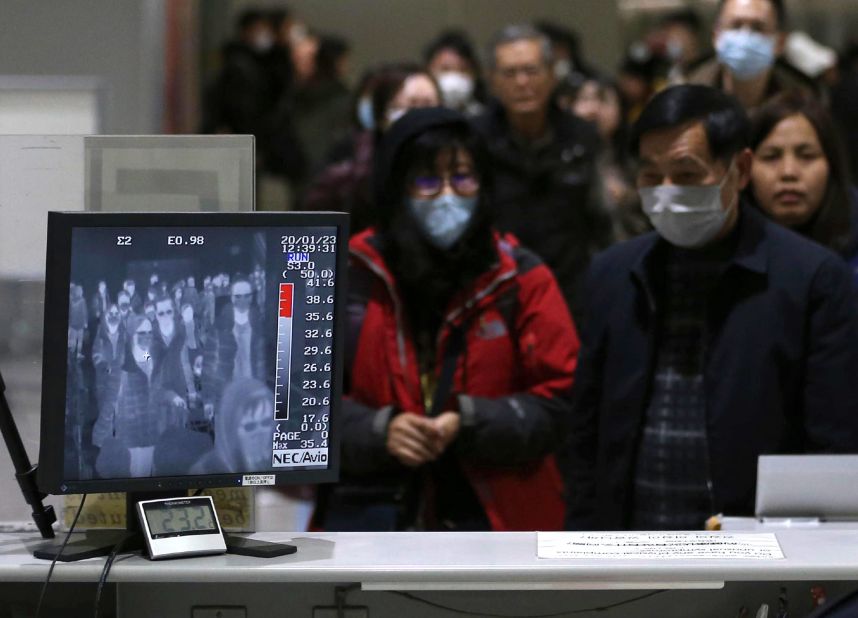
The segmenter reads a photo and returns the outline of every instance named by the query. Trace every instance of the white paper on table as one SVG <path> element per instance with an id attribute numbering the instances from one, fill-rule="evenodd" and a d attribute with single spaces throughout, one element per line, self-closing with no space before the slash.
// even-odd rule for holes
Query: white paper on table
<path id="1" fill-rule="evenodd" d="M 585 559 L 589 558 L 604 559 L 638 559 L 657 560 L 680 559 L 785 559 L 774 533 L 755 533 L 727 534 L 720 532 L 537 532 L 538 558 L 553 559 Z"/>

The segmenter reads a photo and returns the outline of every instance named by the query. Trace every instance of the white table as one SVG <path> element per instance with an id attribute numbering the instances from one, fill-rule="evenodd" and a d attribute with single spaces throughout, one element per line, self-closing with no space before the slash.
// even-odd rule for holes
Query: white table
<path id="1" fill-rule="evenodd" d="M 658 595 L 608 615 L 715 616 L 734 616 L 740 604 L 774 603 L 781 584 L 788 585 L 793 608 L 810 607 L 809 584 L 824 581 L 830 595 L 858 586 L 858 529 L 821 527 L 813 529 L 786 529 L 775 531 L 786 559 L 780 560 L 671 560 L 656 562 L 633 560 L 543 560 L 536 558 L 537 533 L 302 533 L 296 537 L 275 533 L 259 533 L 254 538 L 291 542 L 298 547 L 298 553 L 267 560 L 230 555 L 152 562 L 137 554 L 118 558 L 108 580 L 116 584 L 117 609 L 122 616 L 170 615 L 193 616 L 191 606 L 246 607 L 246 614 L 221 613 L 222 617 L 275 615 L 271 610 L 288 607 L 295 611 L 276 615 L 312 616 L 312 606 L 333 605 L 335 586 L 356 584 L 348 601 L 370 606 L 372 617 L 454 615 L 384 591 L 408 591 L 435 602 L 473 611 L 511 615 L 533 615 L 608 604 L 655 590 L 670 590 Z M 49 563 L 32 557 L 29 552 L 42 541 L 33 534 L 0 534 L 0 581 L 7 585 L 44 580 Z M 58 563 L 52 582 L 96 583 L 105 561 L 102 557 L 74 563 Z"/>

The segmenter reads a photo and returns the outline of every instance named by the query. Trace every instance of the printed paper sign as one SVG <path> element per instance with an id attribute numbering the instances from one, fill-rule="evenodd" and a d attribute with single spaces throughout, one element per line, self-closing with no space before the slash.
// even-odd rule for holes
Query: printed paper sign
<path id="1" fill-rule="evenodd" d="M 539 532 L 537 536 L 538 544 L 538 557 L 548 559 L 637 559 L 656 560 L 691 559 L 785 559 L 774 533 L 736 534 L 693 532 L 650 532 L 630 533 L 594 532 Z"/>

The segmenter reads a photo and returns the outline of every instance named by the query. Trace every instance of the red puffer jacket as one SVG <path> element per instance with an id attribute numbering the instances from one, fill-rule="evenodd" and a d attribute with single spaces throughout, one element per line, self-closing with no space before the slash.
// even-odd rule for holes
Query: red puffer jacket
<path id="1" fill-rule="evenodd" d="M 466 325 L 464 350 L 458 357 L 449 409 L 457 409 L 462 417 L 461 429 L 453 448 L 494 530 L 561 530 L 564 506 L 561 480 L 552 453 L 563 436 L 579 343 L 573 323 L 552 273 L 532 253 L 520 247 L 512 236 L 494 236 L 499 259 L 495 267 L 478 278 L 473 286 L 452 300 L 438 337 L 436 368 L 440 368 L 452 327 Z M 355 480 L 411 474 L 408 470 L 385 452 L 386 426 L 395 410 L 425 414 L 416 350 L 405 323 L 397 285 L 375 244 L 372 228 L 352 239 L 348 312 L 346 398 L 343 409 L 342 471 L 345 485 Z"/>

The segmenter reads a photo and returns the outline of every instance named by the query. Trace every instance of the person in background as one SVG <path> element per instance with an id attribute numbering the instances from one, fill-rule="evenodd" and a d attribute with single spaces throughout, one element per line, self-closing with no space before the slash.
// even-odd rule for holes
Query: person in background
<path id="1" fill-rule="evenodd" d="M 88 326 L 88 311 L 83 289 L 81 285 L 73 283 L 70 286 L 70 291 L 68 331 L 68 343 L 70 358 L 80 360 L 84 359 L 83 348 L 85 341 L 85 337 Z"/>
<path id="2" fill-rule="evenodd" d="M 131 309 L 131 304 L 129 295 L 124 289 L 117 294 L 117 304 L 120 314 L 120 319 L 123 327 L 126 327 L 127 321 L 129 316 L 134 315 L 134 313 Z"/>
<path id="3" fill-rule="evenodd" d="M 312 72 L 298 83 L 294 101 L 294 121 L 298 137 L 303 145 L 309 171 L 312 175 L 320 170 L 326 155 L 335 142 L 343 138 L 351 129 L 351 112 L 352 98 L 346 82 L 350 49 L 349 43 L 340 37 L 332 35 L 318 35 L 315 39 L 317 43 L 312 60 Z"/>
<path id="4" fill-rule="evenodd" d="M 858 182 L 858 116 L 855 112 L 858 107 L 858 39 L 856 42 L 846 48 L 841 55 L 838 70 L 840 81 L 832 88 L 831 105 L 831 111 L 846 147 L 850 165 L 852 179 Z"/>
<path id="5" fill-rule="evenodd" d="M 133 313 L 128 320 L 129 339 L 120 373 L 115 402 L 100 408 L 98 418 L 93 428 L 93 444 L 100 449 L 95 464 L 96 471 L 102 478 L 116 478 L 121 475 L 134 477 L 149 476 L 152 471 L 152 458 L 155 446 L 169 419 L 164 415 L 157 399 L 157 385 L 154 379 L 154 362 L 151 352 L 151 345 L 153 338 L 153 326 L 147 318 Z"/>
<path id="6" fill-rule="evenodd" d="M 265 61 L 274 44 L 275 36 L 268 16 L 260 10 L 248 9 L 239 15 L 236 27 L 236 38 L 225 45 L 222 51 L 222 66 L 215 80 L 209 87 L 204 98 L 202 133 L 235 133 L 261 136 L 263 128 L 262 123 L 276 103 L 274 90 L 275 86 L 268 73 Z"/>
<path id="7" fill-rule="evenodd" d="M 119 385 L 120 371 L 124 361 L 128 335 L 122 322 L 119 308 L 114 304 L 110 304 L 104 315 L 96 333 L 92 348 L 92 360 L 95 372 L 95 396 L 99 411 L 103 408 L 115 403 Z"/>
<path id="8" fill-rule="evenodd" d="M 377 170 L 379 224 L 351 239 L 342 435 L 342 483 L 321 487 L 313 526 L 328 530 L 557 530 L 563 521 L 562 488 L 552 454 L 562 434 L 578 340 L 554 277 L 535 255 L 519 246 L 512 236 L 501 236 L 491 228 L 493 190 L 491 163 L 481 139 L 462 115 L 446 108 L 414 109 L 393 125 L 382 141 Z"/>
<path id="9" fill-rule="evenodd" d="M 295 131 L 293 116 L 293 99 L 296 71 L 291 55 L 293 48 L 284 49 L 280 32 L 287 28 L 281 24 L 276 32 L 272 22 L 272 16 L 266 11 L 250 8 L 238 16 L 235 39 L 225 44 L 221 52 L 221 67 L 204 92 L 200 132 L 219 134 L 251 134 L 255 136 L 257 190 L 263 188 L 260 208 L 269 208 L 268 192 L 269 180 L 285 188 L 287 183 L 299 188 L 306 179 L 307 171 L 306 155 Z M 294 23 L 295 17 L 284 18 L 284 23 Z"/>
<path id="10" fill-rule="evenodd" d="M 659 21 L 655 35 L 662 54 L 667 58 L 671 65 L 668 75 L 668 80 L 673 83 L 680 83 L 691 70 L 705 58 L 704 54 L 701 48 L 701 39 L 703 32 L 703 24 L 699 16 L 693 9 L 688 8 L 673 11 L 663 16 Z"/>
<path id="11" fill-rule="evenodd" d="M 292 50 L 291 41 L 299 32 L 301 25 L 294 14 L 288 9 L 282 7 L 269 11 L 267 16 L 274 36 L 274 43 L 264 60 L 272 84 L 273 96 L 278 101 L 290 98 L 294 87 L 294 68 L 292 60 Z"/>
<path id="12" fill-rule="evenodd" d="M 100 279 L 97 284 L 97 289 L 92 297 L 90 307 L 90 320 L 94 322 L 92 329 L 94 331 L 106 312 L 111 303 L 110 296 L 108 291 L 106 282 Z"/>
<path id="13" fill-rule="evenodd" d="M 269 379 L 268 363 L 266 359 L 265 338 L 262 326 L 262 319 L 258 308 L 252 305 L 253 291 L 251 283 L 246 279 L 237 277 L 233 282 L 230 289 L 230 302 L 224 305 L 217 318 L 212 331 L 207 339 L 204 352 L 203 399 L 209 418 L 215 410 L 226 385 L 234 379 L 241 377 L 263 380 Z"/>
<path id="14" fill-rule="evenodd" d="M 773 220 L 825 246 L 842 256 L 851 267 L 858 285 L 858 191 L 849 182 L 848 170 L 842 146 L 830 115 L 818 101 L 797 93 L 789 93 L 771 100 L 758 109 L 753 118 L 750 143 L 754 156 L 747 196 Z"/>
<path id="15" fill-rule="evenodd" d="M 274 425 L 274 394 L 261 380 L 245 377 L 233 379 L 224 389 L 218 410 L 214 417 L 214 443 L 211 449 L 203 454 L 190 470 L 190 474 L 218 474 L 247 471 L 267 471 L 271 469 Z"/>
<path id="16" fill-rule="evenodd" d="M 656 231 L 616 245 L 594 258 L 587 278 L 581 354 L 575 377 L 569 439 L 563 463 L 568 489 L 567 528 L 572 529 L 700 529 L 713 514 L 753 515 L 758 455 L 816 452 L 848 453 L 858 450 L 858 314 L 851 274 L 841 259 L 823 247 L 777 225 L 739 198 L 751 175 L 752 152 L 747 148 L 748 118 L 739 101 L 719 90 L 699 85 L 680 85 L 663 90 L 647 105 L 632 130 L 632 152 L 639 160 L 637 183 L 644 209 Z"/>
<path id="17" fill-rule="evenodd" d="M 374 66 L 364 71 L 359 80 L 353 92 L 351 120 L 351 132 L 331 146 L 323 159 L 323 170 L 335 164 L 353 159 L 361 148 L 371 150 L 376 125 L 373 113 L 373 93 L 378 75 L 384 70 L 384 66 Z"/>
<path id="18" fill-rule="evenodd" d="M 545 19 L 536 21 L 534 25 L 536 29 L 548 38 L 551 44 L 552 66 L 552 71 L 558 84 L 569 83 L 573 85 L 579 84 L 583 76 L 593 74 L 594 70 L 588 64 L 584 58 L 577 33 L 555 22 Z"/>
<path id="19" fill-rule="evenodd" d="M 630 45 L 620 65 L 617 75 L 617 82 L 626 110 L 626 119 L 629 124 L 633 123 L 652 96 L 666 85 L 667 76 L 670 67 L 665 58 L 653 52 L 647 44 L 641 41 L 636 41 Z"/>
<path id="20" fill-rule="evenodd" d="M 551 101 L 556 84 L 550 41 L 531 25 L 510 25 L 498 32 L 490 47 L 489 77 L 496 100 L 484 114 L 473 121 L 487 141 L 496 175 L 495 195 L 492 202 L 498 229 L 514 233 L 525 246 L 535 251 L 554 272 L 574 317 L 580 307 L 577 288 L 591 255 L 612 242 L 611 220 L 600 203 L 601 191 L 597 178 L 598 134 L 591 124 L 561 110 Z"/>
<path id="21" fill-rule="evenodd" d="M 354 156 L 350 159 L 333 164 L 320 173 L 310 186 L 303 206 L 304 210 L 324 210 L 343 211 L 350 214 L 350 233 L 354 235 L 376 222 L 376 215 L 372 182 L 376 144 L 393 123 L 407 111 L 412 108 L 441 105 L 441 96 L 437 84 L 425 70 L 415 64 L 394 64 L 380 68 L 374 80 L 372 104 L 374 131 L 359 134 L 356 139 Z"/>
<path id="22" fill-rule="evenodd" d="M 780 59 L 784 49 L 787 15 L 783 0 L 720 0 L 713 35 L 713 45 L 716 51 L 716 57 L 700 65 L 687 76 L 687 83 L 713 86 L 735 96 L 747 110 L 751 111 L 776 94 L 793 89 L 798 89 L 811 93 L 815 90 L 812 82 Z"/>
<path id="23" fill-rule="evenodd" d="M 602 146 L 598 161 L 599 174 L 603 190 L 602 203 L 613 221 L 613 236 L 620 240 L 627 239 L 652 229 L 641 209 L 627 152 L 628 128 L 625 119 L 625 111 L 617 84 L 605 76 L 594 76 L 586 79 L 570 96 L 569 110 L 577 116 L 595 124 L 602 142 Z"/>
<path id="24" fill-rule="evenodd" d="M 125 291 L 129 299 L 130 305 L 130 310 L 134 313 L 138 314 L 142 313 L 143 307 L 143 300 L 140 293 L 137 291 L 135 279 L 129 278 L 123 282 L 123 291 Z"/>
<path id="25" fill-rule="evenodd" d="M 424 51 L 423 58 L 427 69 L 435 79 L 440 89 L 443 104 L 447 107 L 461 112 L 468 116 L 475 116 L 482 112 L 486 101 L 485 86 L 481 78 L 479 62 L 470 39 L 464 32 L 453 30 L 443 32 L 430 42 Z"/>

